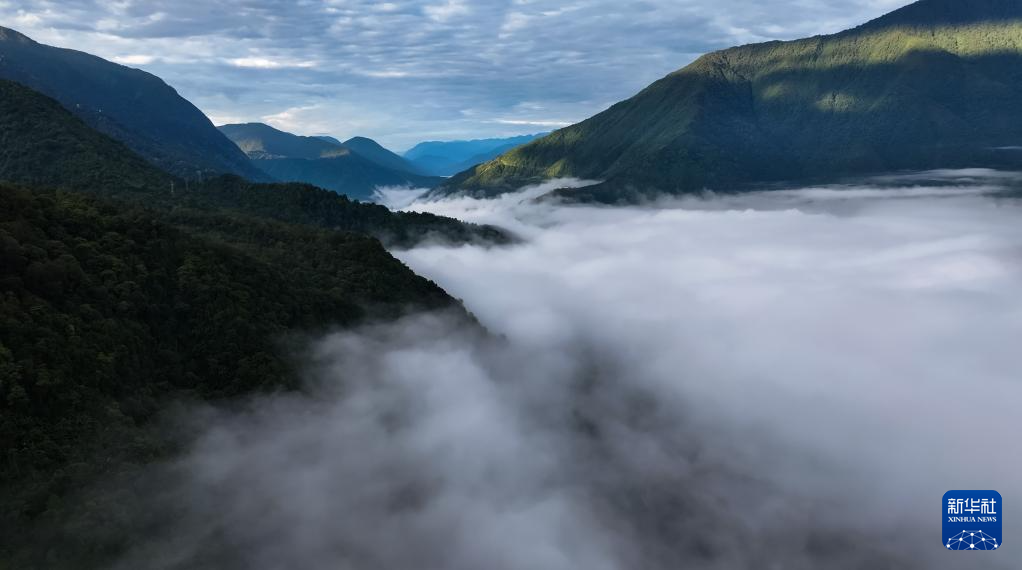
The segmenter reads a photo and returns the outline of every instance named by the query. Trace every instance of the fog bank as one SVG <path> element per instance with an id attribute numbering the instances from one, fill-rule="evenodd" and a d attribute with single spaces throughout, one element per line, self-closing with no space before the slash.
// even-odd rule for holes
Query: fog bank
<path id="1" fill-rule="evenodd" d="M 940 540 L 940 498 L 948 489 L 997 489 L 1008 507 L 1022 503 L 1019 448 L 1022 357 L 1016 345 L 1022 336 L 1022 209 L 1012 192 L 1017 176 L 986 171 L 954 171 L 875 179 L 862 184 L 731 196 L 692 197 L 639 208 L 555 207 L 530 200 L 564 181 L 487 201 L 459 199 L 410 207 L 508 227 L 527 240 L 512 248 L 428 247 L 398 253 L 401 259 L 461 299 L 493 335 L 486 336 L 446 315 L 422 315 L 321 339 L 309 350 L 307 394 L 260 399 L 240 411 L 197 414 L 204 433 L 187 457 L 155 474 L 152 512 L 167 518 L 150 540 L 131 552 L 118 568 L 501 569 L 765 568 L 803 569 L 962 568 L 961 554 L 944 552 Z M 1005 550 L 969 556 L 969 568 L 1015 568 L 1012 539 L 1022 527 L 1008 515 Z"/>

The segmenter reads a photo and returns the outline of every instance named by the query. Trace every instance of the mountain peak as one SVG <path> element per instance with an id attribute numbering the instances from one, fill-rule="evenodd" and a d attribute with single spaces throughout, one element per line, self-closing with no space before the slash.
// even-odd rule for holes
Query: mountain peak
<path id="1" fill-rule="evenodd" d="M 1022 19 L 1022 0 L 919 0 L 865 24 L 858 29 L 879 29 L 899 26 L 918 27 L 943 26 L 957 26 L 980 23 Z"/>
<path id="2" fill-rule="evenodd" d="M 0 41 L 7 41 L 19 43 L 37 43 L 27 36 L 15 30 L 0 26 Z"/>

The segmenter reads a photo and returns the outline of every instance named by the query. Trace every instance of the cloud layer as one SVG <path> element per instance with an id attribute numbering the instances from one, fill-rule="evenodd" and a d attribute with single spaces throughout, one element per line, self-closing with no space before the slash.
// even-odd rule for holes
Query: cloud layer
<path id="1" fill-rule="evenodd" d="M 153 476 L 157 489 L 148 513 L 164 524 L 123 561 L 121 568 L 497 569 L 764 568 L 809 569 L 960 568 L 938 543 L 941 495 L 952 488 L 996 488 L 1011 505 L 1020 501 L 1017 403 L 1022 397 L 1017 340 L 1022 332 L 1022 233 L 1019 201 L 1002 190 L 1019 182 L 996 173 L 974 171 L 737 197 L 706 197 L 661 204 L 662 208 L 551 208 L 507 196 L 491 201 L 460 200 L 428 204 L 428 209 L 511 226 L 528 242 L 504 249 L 426 247 L 400 253 L 402 259 L 461 298 L 496 338 L 442 315 L 426 315 L 320 339 L 309 354 L 307 395 L 259 399 L 242 411 L 203 413 L 194 420 L 202 435 L 184 460 Z M 976 568 L 1011 568 L 1010 557 L 972 556 Z M 1019 525 L 1009 517 L 1006 535 L 1017 536 Z"/>
<path id="2" fill-rule="evenodd" d="M 369 135 L 399 150 L 422 140 L 503 136 L 541 131 L 585 118 L 691 61 L 699 54 L 738 43 L 797 37 L 840 30 L 905 4 L 909 0 L 732 0 L 724 3 L 705 0 L 418 0 L 379 3 L 365 0 L 324 0 L 286 3 L 269 0 L 182 1 L 0 0 L 0 25 L 16 28 L 42 42 L 87 51 L 156 73 L 177 88 L 219 123 L 262 119 L 300 134 Z"/>

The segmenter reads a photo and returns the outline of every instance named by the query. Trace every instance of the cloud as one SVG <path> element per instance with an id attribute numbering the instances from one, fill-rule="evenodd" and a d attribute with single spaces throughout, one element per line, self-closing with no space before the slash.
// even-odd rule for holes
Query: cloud
<path id="1" fill-rule="evenodd" d="M 147 65 L 155 61 L 156 57 L 151 55 L 145 55 L 137 54 L 135 55 L 131 55 L 117 56 L 112 58 L 113 61 L 124 65 Z"/>
<path id="2" fill-rule="evenodd" d="M 292 107 L 322 104 L 320 114 L 306 118 L 342 139 L 355 135 L 371 136 L 399 149 L 423 140 L 488 138 L 523 134 L 524 124 L 487 121 L 495 116 L 517 122 L 554 117 L 560 122 L 579 121 L 637 92 L 651 82 L 686 64 L 703 52 L 745 42 L 799 37 L 847 28 L 905 3 L 909 0 L 729 0 L 593 0 L 553 1 L 479 0 L 475 1 L 413 0 L 386 3 L 322 0 L 284 4 L 267 0 L 101 2 L 97 0 L 12 0 L 0 6 L 0 20 L 43 42 L 95 53 L 110 59 L 138 54 L 159 54 L 153 61 L 135 64 L 162 77 L 208 114 L 242 116 L 251 121 Z M 520 112 L 522 102 L 542 103 L 546 110 L 543 116 Z M 478 109 L 476 117 L 462 116 L 462 109 Z M 366 116 L 376 119 L 362 128 Z M 300 130 L 322 132 L 310 125 Z"/>
<path id="3" fill-rule="evenodd" d="M 426 247 L 398 253 L 402 260 L 464 300 L 492 336 L 452 315 L 423 315 L 320 338 L 309 351 L 305 394 L 260 398 L 237 410 L 197 411 L 192 424 L 200 434 L 183 460 L 151 474 L 146 515 L 158 522 L 117 569 L 191 568 L 210 560 L 219 568 L 525 569 L 742 568 L 846 569 L 865 568 L 958 568 L 937 545 L 938 502 L 949 488 L 994 487 L 1011 503 L 1022 498 L 1019 482 L 1018 339 L 1022 330 L 1017 298 L 1022 282 L 1020 204 L 1001 190 L 1018 187 L 1020 179 L 974 174 L 980 188 L 954 173 L 928 173 L 927 178 L 741 196 L 703 196 L 663 202 L 660 208 L 549 207 L 530 200 L 554 184 L 491 201 L 459 199 L 414 207 L 512 227 L 526 242 L 510 248 Z M 975 557 L 975 568 L 1008 568 L 1007 558 Z M 1020 526 L 1008 519 L 1009 536 Z"/>
<path id="4" fill-rule="evenodd" d="M 524 125 L 550 127 L 563 127 L 571 125 L 571 121 L 558 120 L 514 119 L 496 119 L 493 121 L 500 124 L 515 125 Z"/>
<path id="5" fill-rule="evenodd" d="M 446 22 L 453 18 L 466 15 L 470 13 L 470 8 L 463 2 L 459 0 L 449 0 L 442 4 L 437 4 L 427 5 L 423 7 L 423 13 L 433 20 L 439 22 Z"/>
<path id="6" fill-rule="evenodd" d="M 295 68 L 312 68 L 316 66 L 316 63 L 311 61 L 284 61 L 260 57 L 245 57 L 243 58 L 237 58 L 226 60 L 233 66 L 244 68 L 267 69 L 276 69 L 292 67 Z"/>

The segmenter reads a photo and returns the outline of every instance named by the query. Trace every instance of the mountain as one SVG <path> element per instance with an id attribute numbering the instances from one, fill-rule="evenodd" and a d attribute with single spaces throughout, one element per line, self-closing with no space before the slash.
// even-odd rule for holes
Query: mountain
<path id="1" fill-rule="evenodd" d="M 463 192 L 491 195 L 550 178 L 567 177 L 603 180 L 599 185 L 560 194 L 576 199 L 612 202 L 637 200 L 661 192 L 690 192 L 704 189 L 735 190 L 768 182 L 826 180 L 843 176 L 909 169 L 969 167 L 1022 168 L 1022 154 L 997 150 L 1022 143 L 1022 106 L 1018 105 L 1018 93 L 1022 91 L 1022 0 L 922 0 L 859 27 L 841 33 L 787 42 L 776 41 L 716 51 L 652 84 L 637 95 L 581 123 L 560 130 L 453 177 L 432 195 Z"/>
<path id="2" fill-rule="evenodd" d="M 19 82 L 54 98 L 92 127 L 124 143 L 138 154 L 166 171 L 185 177 L 198 177 L 212 173 L 231 173 L 255 179 L 266 179 L 228 139 L 219 133 L 205 115 L 159 78 L 143 71 L 122 66 L 82 52 L 42 45 L 13 30 L 0 27 L 0 78 Z"/>
<path id="3" fill-rule="evenodd" d="M 544 134 L 535 134 L 506 138 L 452 141 L 431 141 L 420 143 L 405 153 L 404 158 L 409 161 L 421 172 L 438 176 L 450 176 L 478 164 L 492 159 L 516 147 L 534 140 Z"/>
<path id="4" fill-rule="evenodd" d="M 352 139 L 355 146 L 367 154 L 363 155 L 346 144 L 338 145 L 321 137 L 304 137 L 285 132 L 259 122 L 239 125 L 225 125 L 218 128 L 247 154 L 258 169 L 276 180 L 309 183 L 360 200 L 372 200 L 378 186 L 411 186 L 430 189 L 440 183 L 442 179 L 418 174 L 405 169 L 407 164 L 394 154 L 399 163 L 396 168 L 379 163 L 395 162 L 386 155 L 390 152 L 369 139 Z"/>
<path id="5" fill-rule="evenodd" d="M 385 148 L 375 141 L 365 137 L 353 137 L 343 143 L 343 146 L 381 166 L 394 170 L 416 174 L 423 174 L 414 165 L 402 157 Z"/>
<path id="6" fill-rule="evenodd" d="M 255 393 L 296 389 L 301 372 L 294 352 L 302 335 L 404 315 L 408 310 L 439 310 L 475 326 L 465 307 L 432 282 L 415 274 L 386 250 L 380 240 L 405 247 L 423 239 L 507 241 L 502 231 L 435 216 L 391 212 L 382 206 L 357 203 L 337 194 L 302 184 L 256 184 L 231 175 L 191 184 L 157 169 L 122 144 L 94 130 L 55 101 L 18 83 L 0 81 L 0 288 L 0 537 L 0 568 L 105 569 L 142 529 L 133 524 L 137 499 L 128 481 L 152 462 L 169 459 L 188 441 L 161 426 L 160 416 L 182 401 L 226 406 Z"/>
<path id="7" fill-rule="evenodd" d="M 228 213 L 233 216 L 246 216 L 325 229 L 365 233 L 383 240 L 389 245 L 409 247 L 421 239 L 507 243 L 510 237 L 496 228 L 467 224 L 448 218 L 427 214 L 391 212 L 383 206 L 354 202 L 336 193 L 305 184 L 270 184 L 252 183 L 233 176 L 210 178 L 201 183 L 187 183 L 161 171 L 133 153 L 124 145 L 92 129 L 54 100 L 17 83 L 0 80 L 0 130 L 4 143 L 0 148 L 0 180 L 38 187 L 49 187 L 86 192 L 159 210 L 186 220 L 214 214 Z"/>
<path id="8" fill-rule="evenodd" d="M 318 137 L 299 136 L 279 130 L 263 123 L 248 123 L 244 124 L 228 124 L 216 128 L 234 143 L 250 158 L 256 160 L 266 159 L 293 158 L 311 160 L 344 154 L 343 146 Z"/>
<path id="9" fill-rule="evenodd" d="M 319 135 L 314 137 L 340 146 L 343 144 L 341 141 L 334 137 L 326 135 Z"/>

